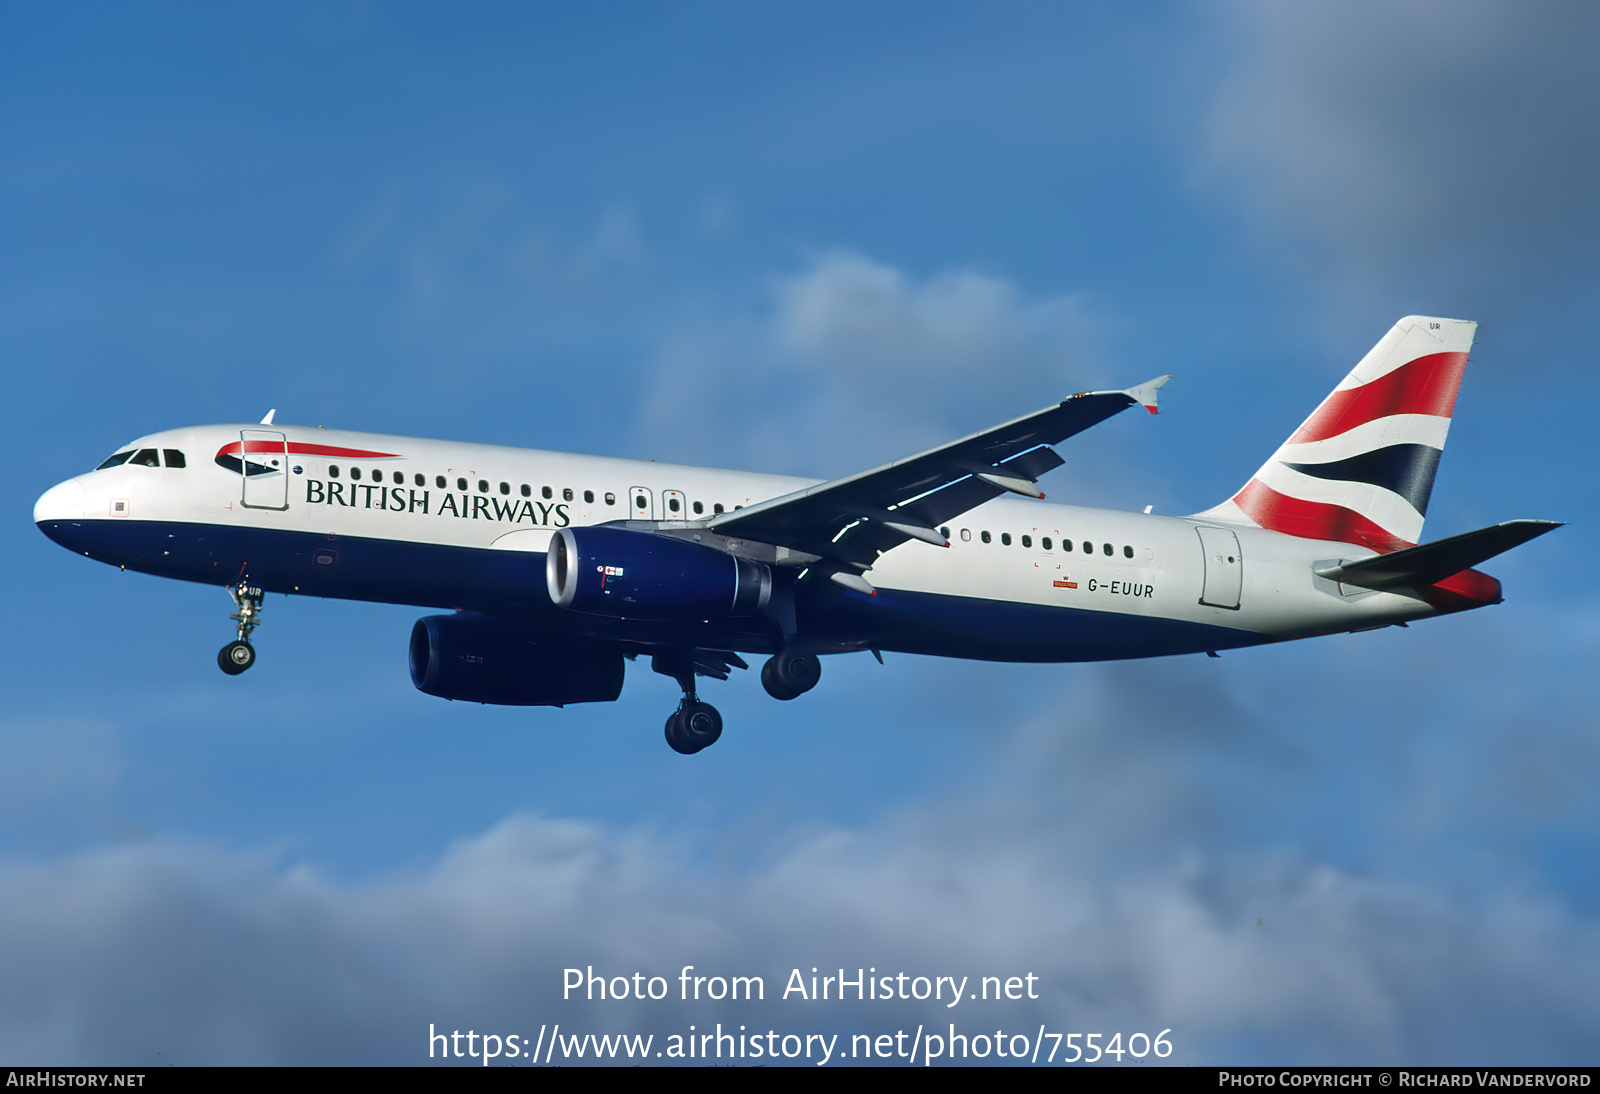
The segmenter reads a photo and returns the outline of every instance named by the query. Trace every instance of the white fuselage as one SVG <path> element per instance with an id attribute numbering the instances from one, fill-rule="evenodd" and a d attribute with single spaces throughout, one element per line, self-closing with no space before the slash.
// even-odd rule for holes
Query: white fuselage
<path id="1" fill-rule="evenodd" d="M 813 480 L 541 451 L 288 426 L 225 425 L 172 430 L 138 439 L 124 450 L 182 453 L 182 467 L 126 463 L 71 478 L 40 497 L 34 518 L 54 539 L 102 561 L 182 579 L 229 585 L 248 579 L 276 592 L 384 600 L 553 620 L 562 614 L 543 591 L 543 556 L 556 530 L 618 521 L 695 522 L 813 485 Z M 949 549 L 912 541 L 885 553 L 866 575 L 881 597 L 841 592 L 851 604 L 819 620 L 824 649 L 880 648 L 1008 660 L 1079 660 L 1192 652 L 1381 626 L 1439 614 L 1414 596 L 1345 587 L 1314 575 L 1312 568 L 1372 555 L 1368 549 L 1212 521 L 1095 509 L 1006 496 L 975 508 L 948 525 Z M 758 625 L 741 625 L 721 637 L 726 648 L 770 649 Z M 251 436 L 281 434 L 287 447 L 252 458 Z M 502 606 L 480 602 L 508 580 L 517 586 Z M 1065 641 L 1057 629 L 1087 625 L 1082 641 Z M 242 436 L 244 458 L 259 474 L 237 471 Z M 234 468 L 218 465 L 232 445 Z M 639 640 L 658 641 L 660 631 L 646 629 Z M 599 633 L 626 638 L 609 622 Z M 964 653 L 963 627 L 975 637 Z M 888 617 L 916 605 L 905 619 Z"/>

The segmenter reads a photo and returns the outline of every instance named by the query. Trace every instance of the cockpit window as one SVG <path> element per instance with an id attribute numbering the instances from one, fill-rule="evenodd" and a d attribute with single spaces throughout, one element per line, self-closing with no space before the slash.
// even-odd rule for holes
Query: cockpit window
<path id="1" fill-rule="evenodd" d="M 133 454 L 133 450 L 127 450 L 113 455 L 103 462 L 96 470 L 100 470 L 118 466 L 126 462 Z"/>
<path id="2" fill-rule="evenodd" d="M 186 468 L 186 463 L 183 452 L 179 450 L 169 449 L 164 449 L 163 452 L 165 466 L 169 468 Z"/>
<path id="3" fill-rule="evenodd" d="M 138 450 L 130 460 L 129 465 L 156 467 L 160 466 L 157 450 L 152 448 Z"/>

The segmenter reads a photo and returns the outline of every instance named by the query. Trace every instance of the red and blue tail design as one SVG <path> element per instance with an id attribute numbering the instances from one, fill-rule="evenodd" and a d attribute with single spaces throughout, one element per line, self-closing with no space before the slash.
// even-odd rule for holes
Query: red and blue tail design
<path id="1" fill-rule="evenodd" d="M 1363 545 L 1382 554 L 1419 543 L 1431 489 L 1477 324 L 1468 321 L 1412 316 L 1399 321 L 1232 499 L 1198 516 L 1214 520 L 1248 524 L 1298 537 Z"/>

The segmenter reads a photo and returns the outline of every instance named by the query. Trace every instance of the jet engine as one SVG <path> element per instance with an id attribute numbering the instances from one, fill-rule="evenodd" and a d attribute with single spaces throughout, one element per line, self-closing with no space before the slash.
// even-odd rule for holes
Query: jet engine
<path id="1" fill-rule="evenodd" d="M 416 622 L 410 639 L 409 664 L 412 680 L 420 691 L 443 698 L 501 705 L 562 706 L 570 703 L 615 701 L 620 694 L 624 676 L 623 654 L 614 646 L 564 635 L 559 636 L 474 613 L 424 617 Z"/>
<path id="2" fill-rule="evenodd" d="M 551 540 L 546 559 L 548 593 L 556 605 L 580 612 L 620 618 L 681 621 L 719 619 L 757 614 L 769 602 L 773 579 L 769 566 L 739 558 L 719 550 L 669 536 L 604 526 L 561 529 Z"/>

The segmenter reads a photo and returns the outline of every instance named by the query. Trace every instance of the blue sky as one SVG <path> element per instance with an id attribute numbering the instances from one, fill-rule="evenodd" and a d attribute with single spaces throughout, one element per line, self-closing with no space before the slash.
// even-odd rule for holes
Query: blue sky
<path id="1" fill-rule="evenodd" d="M 1583 5 L 972 5 L 755 5 L 53 5 L 0 10 L 0 360 L 5 363 L 7 616 L 0 720 L 0 1050 L 22 1063 L 421 1063 L 428 1024 L 533 1035 L 541 1023 L 666 1033 L 718 1021 L 870 1033 L 950 1019 L 930 1009 L 581 1005 L 558 998 L 566 965 L 673 975 L 685 963 L 781 981 L 796 966 L 1041 976 L 1041 998 L 985 1013 L 1009 1028 L 1173 1032 L 1175 1062 L 1594 1063 L 1600 1003 L 1597 690 L 1591 433 L 1599 19 Z M 1051 497 L 1181 514 L 1228 496 L 1398 317 L 1416 312 L 1481 321 L 1430 513 L 1430 537 L 1524 516 L 1572 524 L 1487 566 L 1506 583 L 1505 605 L 1425 625 L 1206 658 L 1073 667 L 833 658 L 817 691 L 790 705 L 769 701 L 752 674 L 706 690 L 730 724 L 718 747 L 686 762 L 660 740 L 674 685 L 634 667 L 620 703 L 555 711 L 449 705 L 412 690 L 403 665 L 413 608 L 270 598 L 252 673 L 225 679 L 212 656 L 230 634 L 224 593 L 120 572 L 62 552 L 30 525 L 33 498 L 143 432 L 277 414 L 289 422 L 825 476 L 845 474 L 1087 389 L 1172 373 L 1159 418 L 1124 416 L 1070 442 Z"/>

